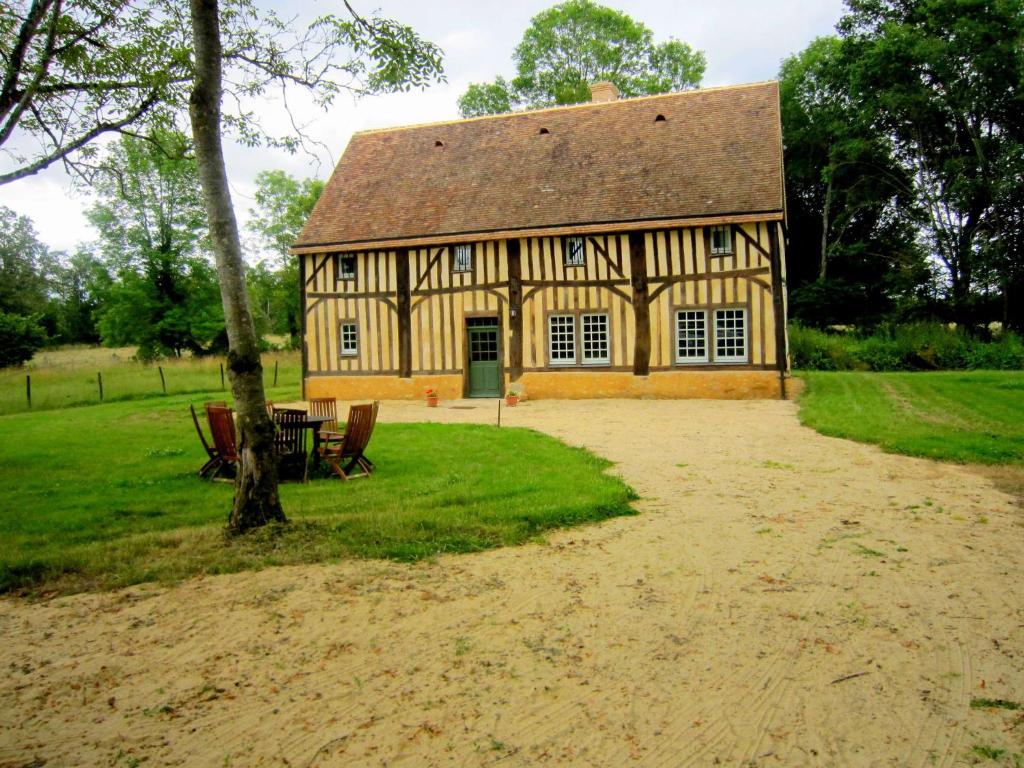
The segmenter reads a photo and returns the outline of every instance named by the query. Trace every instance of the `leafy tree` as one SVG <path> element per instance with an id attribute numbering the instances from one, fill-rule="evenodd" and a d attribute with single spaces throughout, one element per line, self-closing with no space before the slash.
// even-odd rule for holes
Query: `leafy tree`
<path id="1" fill-rule="evenodd" d="M 30 316 L 18 315 L 0 312 L 0 368 L 21 364 L 31 359 L 35 352 L 46 343 L 46 335 L 41 326 L 38 316 Z"/>
<path id="2" fill-rule="evenodd" d="M 189 155 L 186 136 L 165 131 L 154 134 L 153 141 L 127 137 L 109 148 L 98 163 L 104 172 L 95 176 L 91 187 L 97 201 L 86 214 L 99 233 L 101 250 L 114 275 L 98 314 L 98 326 L 104 342 L 112 345 L 138 344 L 142 359 L 188 352 L 199 354 L 213 350 L 222 338 L 223 320 L 215 274 L 208 264 L 204 209 L 198 192 L 196 160 Z"/>
<path id="3" fill-rule="evenodd" d="M 676 39 L 655 45 L 651 29 L 621 12 L 586 0 L 568 0 L 534 16 L 513 55 L 518 74 L 511 82 L 499 77 L 492 83 L 472 84 L 458 102 L 463 117 L 504 112 L 523 107 L 541 107 L 584 102 L 590 99 L 589 84 L 601 80 L 612 81 L 624 96 L 639 96 L 697 87 L 706 69 L 705 54 Z"/>
<path id="4" fill-rule="evenodd" d="M 265 314 L 269 328 L 275 333 L 288 334 L 294 344 L 298 344 L 301 327 L 299 299 L 299 277 L 297 261 L 287 251 L 296 240 L 324 188 L 324 181 L 311 178 L 299 180 L 280 170 L 260 172 L 256 177 L 257 189 L 255 195 L 257 208 L 251 210 L 250 229 L 257 234 L 262 246 L 277 257 L 278 269 L 272 270 L 261 264 L 259 269 L 250 270 L 250 285 L 255 286 L 260 308 Z"/>
<path id="5" fill-rule="evenodd" d="M 109 286 L 109 276 L 101 261 L 86 249 L 81 248 L 74 254 L 57 265 L 51 285 L 51 292 L 54 297 L 55 335 L 58 343 L 72 344 L 76 343 L 97 344 L 101 340 L 97 325 L 97 317 L 101 300 Z"/>
<path id="6" fill-rule="evenodd" d="M 874 324 L 910 298 L 927 271 L 922 250 L 916 245 L 916 214 L 909 175 L 894 159 L 890 138 L 875 126 L 869 113 L 850 98 L 848 64 L 839 38 L 825 37 L 813 41 L 804 51 L 784 61 L 779 74 L 790 242 L 787 253 L 793 316 L 807 325 Z"/>
<path id="7" fill-rule="evenodd" d="M 54 257 L 39 239 L 30 219 L 4 207 L 0 207 L 0 311 L 11 314 L 28 315 L 39 313 L 49 300 L 49 287 L 51 276 L 56 264 Z"/>
<path id="8" fill-rule="evenodd" d="M 953 319 L 968 328 L 979 321 L 976 291 L 982 283 L 986 247 L 1001 238 L 1000 227 L 1012 226 L 1013 216 L 999 217 L 1000 200 L 1006 202 L 1013 196 L 1008 191 L 1021 184 L 1019 154 L 1024 135 L 1024 56 L 1024 6 L 1020 0 L 847 0 L 849 11 L 839 26 L 850 61 L 851 97 L 868 109 L 879 130 L 892 137 L 895 156 L 912 180 L 914 196 L 922 208 L 929 245 L 947 272 Z M 1009 261 L 1019 264 L 1022 255 L 1018 250 Z"/>

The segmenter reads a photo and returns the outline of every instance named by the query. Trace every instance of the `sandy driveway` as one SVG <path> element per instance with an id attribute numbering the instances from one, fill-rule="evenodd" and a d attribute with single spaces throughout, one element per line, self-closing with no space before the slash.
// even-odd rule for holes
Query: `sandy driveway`
<path id="1" fill-rule="evenodd" d="M 533 426 L 608 457 L 643 497 L 640 516 L 554 534 L 539 544 L 415 565 L 357 562 L 198 579 L 170 589 L 147 586 L 32 605 L 0 601 L 0 765 L 356 766 L 360 765 L 939 766 L 971 764 L 977 747 L 1024 753 L 1024 718 L 1009 709 L 970 709 L 972 697 L 1024 701 L 1024 529 L 1020 509 L 981 478 L 958 467 L 882 454 L 872 447 L 823 437 L 798 425 L 792 403 L 682 401 L 546 402 L 504 411 L 505 424 Z M 427 410 L 420 404 L 385 403 L 382 420 L 485 420 L 493 408 Z"/>

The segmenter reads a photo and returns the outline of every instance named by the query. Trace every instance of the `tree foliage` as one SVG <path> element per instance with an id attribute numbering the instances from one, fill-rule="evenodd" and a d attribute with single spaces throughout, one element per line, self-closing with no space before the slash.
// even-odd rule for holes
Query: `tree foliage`
<path id="1" fill-rule="evenodd" d="M 62 161 L 72 170 L 91 176 L 96 137 L 117 132 L 141 133 L 178 124 L 186 110 L 195 72 L 188 5 L 169 0 L 67 2 L 63 0 L 14 0 L 0 9 L 0 148 L 7 150 L 5 166 L 0 167 L 0 184 L 16 180 Z M 296 134 L 270 135 L 252 110 L 241 105 L 273 89 L 292 85 L 307 90 L 315 102 L 326 107 L 341 91 L 355 94 L 397 90 L 425 84 L 441 75 L 440 50 L 406 26 L 386 18 L 327 14 L 301 29 L 251 0 L 225 0 L 219 7 L 223 39 L 224 89 L 235 107 L 225 113 L 225 129 L 249 146 L 269 144 L 295 150 L 303 139 Z"/>
<path id="2" fill-rule="evenodd" d="M 99 249 L 111 275 L 98 316 L 98 327 L 104 343 L 117 346 L 138 344 L 141 359 L 188 352 L 199 354 L 225 348 L 223 312 L 220 307 L 216 276 L 210 264 L 208 240 L 204 236 L 205 214 L 198 188 L 196 160 L 188 154 L 188 139 L 180 133 L 160 132 L 150 141 L 125 136 L 97 159 L 104 172 L 95 176 L 91 189 L 97 199 L 86 215 L 100 234 Z"/>
<path id="3" fill-rule="evenodd" d="M 249 227 L 257 236 L 262 247 L 277 257 L 275 268 L 271 268 L 263 261 L 249 272 L 249 285 L 254 297 L 254 309 L 265 318 L 268 330 L 274 334 L 287 334 L 294 346 L 300 343 L 299 335 L 301 331 L 299 291 L 299 275 L 297 261 L 289 253 L 324 188 L 324 181 L 313 178 L 299 180 L 280 170 L 260 172 L 256 177 L 257 189 L 255 194 L 256 208 L 252 209 Z"/>
<path id="4" fill-rule="evenodd" d="M 493 83 L 472 84 L 459 100 L 459 110 L 464 117 L 505 112 L 524 107 L 532 108 L 584 102 L 590 99 L 589 84 L 602 80 L 612 81 L 624 96 L 637 96 L 698 87 L 706 66 L 705 54 L 676 39 L 656 45 L 651 29 L 621 12 L 586 0 L 569 0 L 535 15 L 512 56 L 518 73 L 510 82 L 499 76 Z"/>
<path id="5" fill-rule="evenodd" d="M 779 74 L 785 157 L 787 203 L 790 237 L 788 257 L 792 313 L 796 319 L 810 325 L 875 324 L 899 304 L 906 307 L 927 273 L 923 250 L 916 244 L 916 209 L 907 172 L 894 160 L 891 140 L 874 126 L 869 113 L 850 97 L 848 69 L 841 40 L 833 36 L 815 39 L 804 51 L 785 60 Z"/>
<path id="6" fill-rule="evenodd" d="M 947 273 L 953 316 L 960 323 L 969 327 L 979 321 L 977 299 L 990 246 L 1011 234 L 999 230 L 1013 223 L 1014 190 L 1022 185 L 1020 151 L 1024 135 L 1024 56 L 1024 4 L 1019 0 L 847 0 L 849 11 L 839 25 L 848 59 L 851 97 L 865 107 L 879 131 L 892 138 L 895 157 L 911 179 L 913 193 L 924 214 L 928 245 Z"/>

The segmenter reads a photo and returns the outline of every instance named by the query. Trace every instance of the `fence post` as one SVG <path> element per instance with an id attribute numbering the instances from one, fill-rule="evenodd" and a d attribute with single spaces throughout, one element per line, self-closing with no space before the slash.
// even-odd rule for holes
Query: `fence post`
<path id="1" fill-rule="evenodd" d="M 160 376 L 163 393 L 165 395 L 167 394 L 167 390 L 166 385 L 165 378 L 162 366 L 158 366 L 158 369 Z"/>
<path id="2" fill-rule="evenodd" d="M 276 387 L 278 383 L 278 362 L 279 361 L 275 360 L 274 377 L 273 382 L 273 386 Z"/>
<path id="3" fill-rule="evenodd" d="M 220 368 L 221 388 L 222 392 L 225 388 L 225 378 L 224 367 L 223 363 L 220 363 Z"/>
<path id="4" fill-rule="evenodd" d="M 26 374 L 26 389 L 27 405 L 28 409 L 32 409 L 31 388 L 31 379 L 30 374 Z"/>
<path id="5" fill-rule="evenodd" d="M 104 397 L 102 377 L 102 373 L 98 371 L 97 375 L 97 379 L 99 392 L 99 398 L 102 403 Z"/>

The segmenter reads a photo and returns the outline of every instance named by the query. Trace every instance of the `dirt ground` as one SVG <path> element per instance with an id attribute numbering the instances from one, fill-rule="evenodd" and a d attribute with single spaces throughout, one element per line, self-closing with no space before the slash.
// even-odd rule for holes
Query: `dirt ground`
<path id="1" fill-rule="evenodd" d="M 960 467 L 884 454 L 872 447 L 824 437 L 798 425 L 793 403 L 685 401 L 537 401 L 503 412 L 503 424 L 534 427 L 606 456 L 642 496 L 637 516 L 552 534 L 543 543 L 410 565 L 363 561 L 195 579 L 172 588 L 149 586 L 33 604 L 0 600 L 0 766 L 442 766 L 531 765 L 640 766 L 939 766 L 1006 763 L 1024 751 L 1024 713 L 1003 707 L 971 707 L 972 698 L 1024 702 L 1024 532 L 1021 509 L 987 479 Z M 381 420 L 485 421 L 496 416 L 492 401 L 452 403 L 431 411 L 419 403 L 384 403 Z"/>

